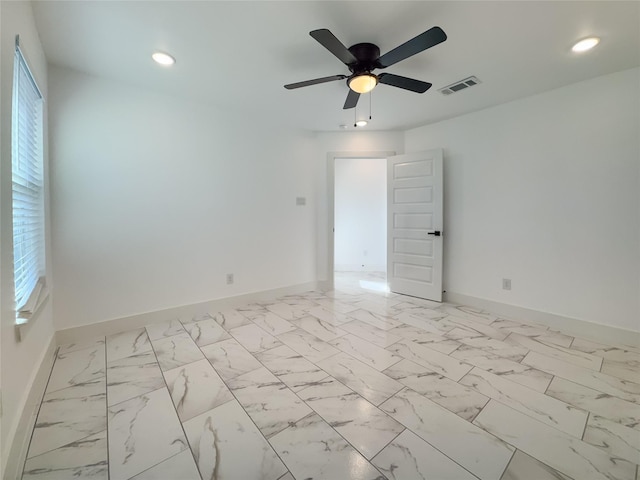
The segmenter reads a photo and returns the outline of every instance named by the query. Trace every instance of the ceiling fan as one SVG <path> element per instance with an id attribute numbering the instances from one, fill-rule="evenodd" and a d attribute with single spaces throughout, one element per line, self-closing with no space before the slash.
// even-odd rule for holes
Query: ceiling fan
<path id="1" fill-rule="evenodd" d="M 348 109 L 356 107 L 360 94 L 369 92 L 379 83 L 396 87 L 419 93 L 423 93 L 431 87 L 431 83 L 421 81 L 388 73 L 373 74 L 373 70 L 386 68 L 425 50 L 445 41 L 447 37 L 444 31 L 439 27 L 435 26 L 392 50 L 381 56 L 379 47 L 371 43 L 359 43 L 347 48 L 327 29 L 312 30 L 309 34 L 349 68 L 351 75 L 337 75 L 284 85 L 285 89 L 294 89 L 339 80 L 346 79 L 349 90 L 343 109 Z"/>

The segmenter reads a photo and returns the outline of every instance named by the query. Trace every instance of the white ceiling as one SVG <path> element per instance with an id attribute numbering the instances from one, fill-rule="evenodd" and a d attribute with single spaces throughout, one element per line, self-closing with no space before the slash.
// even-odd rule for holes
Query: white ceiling
<path id="1" fill-rule="evenodd" d="M 640 65 L 640 2 L 542 1 L 421 1 L 320 1 L 275 2 L 215 1 L 48 1 L 33 2 L 37 25 L 49 62 L 161 92 L 211 103 L 225 110 L 234 109 L 247 116 L 252 125 L 273 121 L 316 131 L 338 130 L 339 123 L 353 125 L 353 110 L 341 110 L 349 88 L 341 81 L 287 91 L 284 84 L 348 72 L 347 68 L 307 34 L 317 28 L 329 28 L 347 47 L 358 42 L 373 42 L 386 52 L 437 24 L 449 35 L 447 41 L 385 70 L 433 83 L 432 89 L 421 95 L 380 84 L 373 93 L 373 120 L 366 129 L 384 130 L 403 129 L 448 118 L 590 78 Z M 472 75 L 478 76 L 482 84 L 447 97 L 436 90 Z M 579 55 L 569 52 L 575 40 L 591 35 L 602 37 L 602 43 L 589 53 Z M 149 55 L 155 50 L 165 50 L 178 58 L 175 66 L 169 69 L 154 64 Z M 362 95 L 357 117 L 368 117 L 368 98 Z"/>

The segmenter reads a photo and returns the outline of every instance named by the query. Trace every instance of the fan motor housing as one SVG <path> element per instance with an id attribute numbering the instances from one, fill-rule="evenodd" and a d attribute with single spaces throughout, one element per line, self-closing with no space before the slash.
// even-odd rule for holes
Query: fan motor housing
<path id="1" fill-rule="evenodd" d="M 380 56 L 380 51 L 379 47 L 371 43 L 358 43 L 348 48 L 348 49 L 358 61 L 355 64 L 347 65 L 352 73 L 357 74 L 368 72 L 376 68 L 380 68 L 377 61 Z"/>

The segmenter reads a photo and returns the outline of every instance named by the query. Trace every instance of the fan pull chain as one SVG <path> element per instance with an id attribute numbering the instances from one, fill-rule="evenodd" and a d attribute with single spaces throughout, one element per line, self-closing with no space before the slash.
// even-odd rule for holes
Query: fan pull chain
<path id="1" fill-rule="evenodd" d="M 357 106 L 355 106 L 354 109 L 354 127 L 357 127 Z"/>
<path id="2" fill-rule="evenodd" d="M 369 120 L 373 119 L 372 118 L 372 91 L 373 91 L 372 89 L 369 93 L 369 111 L 370 109 L 369 116 Z"/>

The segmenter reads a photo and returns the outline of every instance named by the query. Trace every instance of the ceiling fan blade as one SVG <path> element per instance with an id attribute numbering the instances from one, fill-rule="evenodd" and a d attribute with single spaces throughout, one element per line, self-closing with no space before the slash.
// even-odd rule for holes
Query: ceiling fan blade
<path id="1" fill-rule="evenodd" d="M 310 32 L 310 35 L 341 61 L 345 64 L 348 65 L 358 62 L 356 58 L 328 29 L 319 29 Z"/>
<path id="2" fill-rule="evenodd" d="M 444 31 L 439 27 L 435 26 L 383 55 L 378 60 L 380 67 L 385 68 L 412 56 L 436 45 L 445 41 L 447 37 Z"/>
<path id="3" fill-rule="evenodd" d="M 333 81 L 338 80 L 342 80 L 348 77 L 345 75 L 336 75 L 332 76 L 324 77 L 306 81 L 300 82 L 284 85 L 284 88 L 289 89 L 294 89 L 314 85 Z"/>
<path id="4" fill-rule="evenodd" d="M 358 102 L 360 94 L 350 89 L 346 99 L 343 109 L 348 109 L 355 108 Z"/>
<path id="5" fill-rule="evenodd" d="M 405 77 L 387 73 L 382 73 L 378 75 L 378 82 L 418 93 L 424 93 L 433 85 L 430 83 L 421 81 Z"/>

